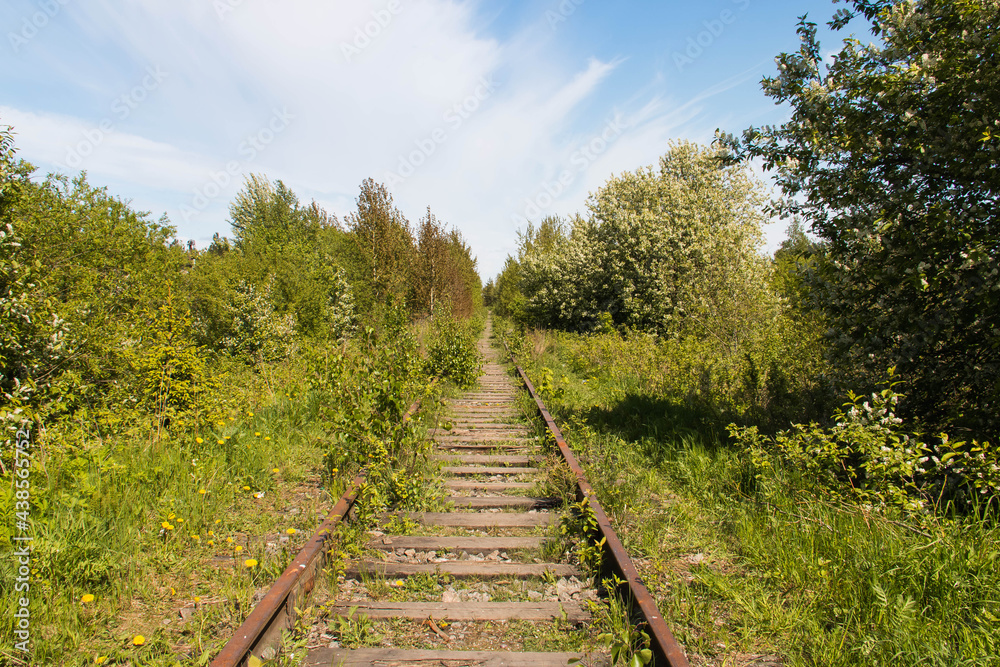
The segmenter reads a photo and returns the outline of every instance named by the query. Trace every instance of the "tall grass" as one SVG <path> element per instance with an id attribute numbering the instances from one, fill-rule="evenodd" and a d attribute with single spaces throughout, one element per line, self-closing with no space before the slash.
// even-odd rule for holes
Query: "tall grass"
<path id="1" fill-rule="evenodd" d="M 60 422 L 49 425 L 32 444 L 37 455 L 32 470 L 31 665 L 85 665 L 102 664 L 175 665 L 179 657 L 198 665 L 216 652 L 310 535 L 356 471 L 375 462 L 373 452 L 398 451 L 404 432 L 388 430 L 425 384 L 409 336 L 397 330 L 387 343 L 371 336 L 255 370 L 237 363 L 227 367 L 215 403 L 198 419 L 188 419 L 186 427 L 161 430 L 158 417 L 135 413 L 98 433 L 93 422 Z M 23 665 L 24 655 L 14 650 L 15 560 L 6 557 L 0 564 L 0 664 Z M 0 506 L 13 507 L 6 496 Z M 378 464 L 391 467 L 389 457 Z"/>
<path id="2" fill-rule="evenodd" d="M 696 664 L 743 664 L 756 656 L 775 654 L 787 665 L 1000 665 L 1000 527 L 983 515 L 913 515 L 851 502 L 818 486 L 794 468 L 779 465 L 763 471 L 729 443 L 719 425 L 721 411 L 664 389 L 676 385 L 669 347 L 612 337 L 545 333 L 519 348 L 531 354 L 529 373 L 546 387 L 546 401 L 565 427 L 569 443 L 581 453 L 591 480 L 672 626 Z"/>

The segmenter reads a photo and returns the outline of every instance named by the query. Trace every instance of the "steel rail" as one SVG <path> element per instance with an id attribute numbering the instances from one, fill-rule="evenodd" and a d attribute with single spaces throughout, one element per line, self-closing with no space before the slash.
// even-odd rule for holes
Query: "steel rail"
<path id="1" fill-rule="evenodd" d="M 555 422 L 524 370 L 518 364 L 505 341 L 504 344 L 509 357 L 534 401 L 548 429 L 553 436 L 561 454 L 576 478 L 578 500 L 586 500 L 596 519 L 598 530 L 605 541 L 605 547 L 612 560 L 612 566 L 624 580 L 629 590 L 630 603 L 637 608 L 645 623 L 656 665 L 668 665 L 672 667 L 690 667 L 686 655 L 667 625 L 648 590 L 598 500 L 582 469 Z"/>
<path id="2" fill-rule="evenodd" d="M 355 478 L 316 532 L 265 595 L 211 663 L 209 667 L 246 667 L 251 655 L 258 657 L 269 646 L 276 645 L 280 640 L 282 631 L 293 629 L 297 614 L 295 607 L 299 600 L 310 593 L 314 586 L 316 574 L 325 565 L 328 549 L 325 544 L 331 537 L 333 530 L 347 515 L 357 500 L 359 490 L 366 480 L 368 468 L 364 468 Z M 401 419 L 404 423 L 410 420 L 420 406 L 419 400 L 411 405 Z"/>

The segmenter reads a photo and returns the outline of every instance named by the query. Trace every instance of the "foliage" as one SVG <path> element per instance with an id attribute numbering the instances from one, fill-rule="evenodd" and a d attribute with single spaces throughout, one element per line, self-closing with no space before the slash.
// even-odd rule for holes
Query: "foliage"
<path id="1" fill-rule="evenodd" d="M 474 386 L 482 372 L 482 357 L 477 348 L 478 331 L 473 328 L 472 323 L 464 323 L 442 313 L 433 321 L 433 337 L 428 348 L 428 355 L 425 366 L 425 372 L 429 375 L 448 379 L 461 388 L 468 388 Z"/>
<path id="2" fill-rule="evenodd" d="M 527 319 L 525 295 L 521 286 L 521 265 L 515 257 L 508 256 L 505 261 L 504 268 L 497 277 L 491 293 L 490 305 L 498 316 L 511 319 L 523 324 Z"/>
<path id="3" fill-rule="evenodd" d="M 625 664 L 629 667 L 642 667 L 652 661 L 652 651 L 648 648 L 650 641 L 649 635 L 631 624 L 628 603 L 620 599 L 618 595 L 610 595 L 609 600 L 609 608 L 607 616 L 612 627 L 598 636 L 598 640 L 608 645 L 611 650 L 611 665 Z M 602 586 L 605 590 L 617 591 L 628 590 L 624 587 L 625 581 L 613 573 L 612 578 L 602 580 Z"/>
<path id="4" fill-rule="evenodd" d="M 215 343 L 223 343 L 228 350 L 244 348 L 255 358 L 284 354 L 289 344 L 287 329 L 291 324 L 300 336 L 339 339 L 354 326 L 354 289 L 348 277 L 349 270 L 359 259 L 352 254 L 349 236 L 339 226 L 339 222 L 316 204 L 306 207 L 301 206 L 295 194 L 280 181 L 270 182 L 260 175 L 251 175 L 229 210 L 235 241 L 235 253 L 227 254 L 221 240 L 209 254 L 219 256 L 218 260 L 208 262 L 207 273 L 215 275 L 216 285 L 209 279 L 193 278 L 199 284 L 191 296 L 199 302 L 203 326 Z M 243 331 L 225 331 L 236 315 Z M 275 340 L 275 336 L 285 336 L 285 345 L 267 343 L 259 338 Z M 233 304 L 242 312 L 235 313 Z"/>
<path id="5" fill-rule="evenodd" d="M 730 433 L 738 447 L 745 449 L 760 477 L 765 476 L 768 467 L 778 464 L 794 468 L 811 481 L 810 487 L 824 495 L 837 495 L 873 506 L 915 510 L 932 509 L 946 512 L 941 502 L 966 508 L 977 503 L 983 508 L 1000 498 L 1000 454 L 988 444 L 955 442 L 943 435 L 937 445 L 925 443 L 920 435 L 906 432 L 896 410 L 902 396 L 895 389 L 900 383 L 894 380 L 893 368 L 883 388 L 867 398 L 850 393 L 848 402 L 833 415 L 834 425 L 825 430 L 818 426 L 797 424 L 771 438 L 760 437 L 755 427 L 741 428 L 731 425 Z"/>
<path id="6" fill-rule="evenodd" d="M 344 491 L 346 475 L 372 465 L 367 494 L 415 509 L 427 508 L 436 494 L 425 473 L 428 452 L 417 443 L 417 426 L 399 423 L 412 399 L 430 391 L 410 328 L 410 294 L 375 303 L 354 235 L 316 205 L 302 206 L 287 186 L 252 176 L 231 207 L 235 242 L 216 235 L 207 251 L 182 246 L 165 216 L 156 221 L 78 175 L 31 179 L 34 167 L 16 159 L 9 129 L 0 131 L 0 419 L 32 422 L 31 519 L 32 532 L 31 611 L 34 645 L 32 664 L 92 663 L 103 654 L 110 663 L 174 664 L 178 659 L 206 664 L 221 638 L 243 621 L 255 591 L 287 565 L 292 545 L 272 550 L 265 534 L 307 535 L 326 496 L 304 492 L 327 464 L 322 490 L 335 497 Z M 445 283 L 440 302 L 477 302 L 479 281 L 469 247 L 448 241 L 464 268 L 461 284 Z M 12 658 L 15 561 L 0 563 L 2 662 Z M 10 466 L 0 461 L 0 542 L 10 547 L 15 499 Z M 197 623 L 161 624 L 178 606 L 196 609 Z M 286 504 L 293 496 L 303 511 L 288 515 Z M 142 648 L 130 642 L 137 633 L 148 637 Z M 128 605 L 142 599 L 140 611 Z"/>
<path id="7" fill-rule="evenodd" d="M 168 278 L 177 277 L 189 261 L 181 249 L 168 243 L 172 230 L 164 219 L 154 224 L 147 215 L 133 212 L 126 203 L 90 186 L 82 175 L 71 182 L 63 177 L 50 177 L 41 182 L 20 179 L 33 170 L 23 162 L 11 175 L 15 187 L 5 188 L 11 195 L 5 212 L 16 238 L 3 242 L 4 283 L 2 299 L 10 319 L 4 318 L 5 343 L 3 356 L 11 366 L 4 369 L 6 393 L 13 397 L 11 386 L 32 387 L 30 401 L 25 393 L 12 401 L 40 415 L 55 415 L 83 410 L 104 410 L 110 401 L 122 397 L 121 388 L 132 380 L 129 364 L 121 357 L 135 339 L 134 328 L 147 310 L 155 310 L 166 296 Z"/>
<path id="8" fill-rule="evenodd" d="M 53 309 L 52 303 L 39 288 L 38 281 L 44 280 L 36 265 L 25 266 L 20 251 L 21 246 L 11 224 L 7 223 L 5 230 L 0 230 L 0 391 L 10 407 L 0 412 L 0 422 L 10 420 L 19 421 L 24 406 L 52 368 L 66 356 L 66 324 Z"/>
<path id="9" fill-rule="evenodd" d="M 996 665 L 998 652 L 996 601 L 1000 595 L 1000 529 L 982 510 L 962 513 L 904 512 L 895 506 L 859 502 L 844 480 L 818 486 L 816 476 L 769 453 L 770 467 L 757 468 L 742 449 L 725 445 L 723 433 L 698 426 L 703 413 L 659 395 L 645 380 L 657 366 L 642 344 L 627 347 L 606 337 L 546 334 L 548 344 L 522 347 L 534 353 L 522 359 L 534 380 L 542 368 L 554 369 L 563 393 L 547 402 L 647 585 L 692 662 L 727 664 L 743 661 L 747 654 L 774 655 L 789 665 Z M 893 389 L 882 402 L 858 400 L 858 412 L 843 428 L 871 440 L 914 435 L 890 416 Z M 884 456 L 884 469 L 873 472 L 888 481 L 898 469 L 896 457 L 872 447 L 874 457 Z M 628 646 L 623 627 L 609 633 L 612 646 Z M 964 453 L 947 459 L 955 468 L 966 468 Z M 978 479 L 978 472 L 966 469 L 966 479 Z"/>
<path id="10" fill-rule="evenodd" d="M 469 317 L 481 306 L 480 281 L 475 269 L 476 261 L 458 230 L 448 231 L 428 208 L 426 217 L 421 220 L 417 229 L 417 244 L 414 271 L 414 300 L 413 307 L 415 311 L 435 315 L 442 306 L 457 317 Z"/>
<path id="11" fill-rule="evenodd" d="M 410 287 L 408 278 L 411 274 L 415 247 L 410 225 L 403 214 L 394 206 L 391 194 L 385 186 L 369 178 L 363 182 L 357 202 L 357 211 L 348 216 L 347 222 L 371 295 L 368 302 L 385 302 L 391 300 L 405 301 Z"/>
<path id="12" fill-rule="evenodd" d="M 545 398 L 573 405 L 585 400 L 594 391 L 606 392 L 617 401 L 635 401 L 640 406 L 651 395 L 658 402 L 669 403 L 678 427 L 702 429 L 711 433 L 724 433 L 728 423 L 755 424 L 768 434 L 787 426 L 791 419 L 824 420 L 828 417 L 832 391 L 818 341 L 821 332 L 797 324 L 790 314 L 784 314 L 764 336 L 760 343 L 739 356 L 719 352 L 713 340 L 689 336 L 673 339 L 635 331 L 623 333 L 612 327 L 602 333 L 578 334 L 568 332 L 532 331 L 519 335 L 515 326 L 505 320 L 494 320 L 494 333 L 509 346 L 519 360 L 544 354 L 553 344 L 563 350 L 563 361 L 557 368 L 540 364 L 533 379 Z M 570 379 L 575 374 L 583 377 L 580 385 L 574 385 Z"/>
<path id="13" fill-rule="evenodd" d="M 230 218 L 236 249 L 249 252 L 255 250 L 259 252 L 280 251 L 287 247 L 308 244 L 326 227 L 337 225 L 336 219 L 328 217 L 325 213 L 318 213 L 319 208 L 307 209 L 302 208 L 296 195 L 280 179 L 272 184 L 261 174 L 251 174 L 230 206 Z"/>
<path id="14" fill-rule="evenodd" d="M 124 357 L 131 362 L 136 376 L 136 388 L 141 404 L 156 414 L 161 423 L 168 413 L 194 409 L 203 406 L 206 397 L 211 395 L 219 386 L 210 375 L 205 360 L 193 340 L 191 332 L 191 316 L 185 313 L 178 312 L 172 294 L 168 294 L 167 301 L 153 313 L 146 311 L 146 322 L 134 350 L 127 351 Z"/>
<path id="15" fill-rule="evenodd" d="M 290 351 L 290 346 L 294 340 L 294 319 L 290 314 L 283 317 L 278 316 L 274 309 L 271 283 L 259 286 L 241 280 L 233 289 L 231 302 L 225 304 L 225 320 L 232 324 L 228 334 L 219 341 L 222 348 L 237 357 L 258 362 L 273 361 L 285 358 Z"/>
<path id="16" fill-rule="evenodd" d="M 599 525 L 588 498 L 580 501 L 571 503 L 567 511 L 560 520 L 559 533 L 563 539 L 574 542 L 573 546 L 580 565 L 587 571 L 595 575 L 600 571 L 606 545 L 606 538 L 602 536 L 598 541 Z"/>
<path id="17" fill-rule="evenodd" d="M 773 318 L 777 312 L 767 284 L 768 264 L 756 251 L 761 241 L 760 190 L 743 168 L 718 166 L 716 152 L 684 142 L 671 145 L 670 151 L 660 159 L 658 171 L 649 168 L 611 178 L 588 202 L 589 218 L 576 218 L 568 227 L 557 220 L 546 219 L 537 230 L 530 227 L 522 237 L 519 258 L 520 288 L 525 296 L 525 314 L 532 323 L 572 330 L 593 330 L 602 312 L 609 313 L 615 325 L 666 335 L 689 334 L 714 337 L 734 350 L 742 350 L 762 324 Z"/>
<path id="18" fill-rule="evenodd" d="M 766 95 L 791 106 L 791 119 L 778 127 L 749 128 L 740 140 L 723 134 L 722 138 L 738 158 L 761 158 L 787 197 L 774 206 L 778 213 L 801 216 L 825 243 L 825 259 L 811 273 L 811 294 L 827 316 L 837 362 L 850 385 L 874 387 L 883 369 L 893 365 L 911 389 L 903 410 L 933 428 L 965 428 L 982 435 L 995 435 L 998 427 L 996 402 L 1000 365 L 997 276 L 997 201 L 1000 147 L 1000 72 L 995 54 L 1000 46 L 1000 4 L 994 1 L 976 3 L 929 0 L 890 3 L 853 1 L 855 11 L 840 10 L 831 25 L 843 29 L 855 12 L 865 15 L 879 41 L 868 46 L 851 37 L 830 61 L 823 58 L 814 23 L 800 19 L 801 50 L 778 56 L 778 75 L 762 81 Z"/>

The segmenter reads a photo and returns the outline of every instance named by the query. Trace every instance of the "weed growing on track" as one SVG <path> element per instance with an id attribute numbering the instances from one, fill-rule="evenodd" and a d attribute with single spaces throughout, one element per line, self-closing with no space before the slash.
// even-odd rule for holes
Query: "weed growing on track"
<path id="1" fill-rule="evenodd" d="M 104 656 L 106 664 L 174 665 L 181 655 L 200 665 L 214 655 L 313 532 L 356 473 L 367 466 L 370 480 L 363 491 L 373 509 L 391 501 L 413 510 L 429 503 L 420 482 L 427 457 L 415 445 L 422 425 L 399 425 L 402 414 L 413 399 L 431 391 L 405 327 L 388 331 L 368 333 L 331 351 L 305 353 L 287 362 L 252 371 L 242 364 L 233 364 L 209 419 L 192 421 L 196 426 L 162 430 L 159 423 L 136 423 L 116 436 L 99 438 L 73 423 L 53 426 L 38 441 L 40 473 L 35 476 L 36 500 L 31 591 L 40 604 L 32 617 L 36 664 L 91 665 Z M 9 657 L 14 579 L 10 559 L 5 559 L 0 586 L 4 602 L 0 655 Z M 366 539 L 363 520 L 357 527 L 344 527 L 337 536 L 341 550 L 353 551 Z M 132 642 L 136 635 L 144 636 L 140 646 Z M 296 645 L 290 636 L 287 651 Z"/>
<path id="2" fill-rule="evenodd" d="M 755 467 L 748 452 L 728 443 L 717 416 L 661 394 L 670 366 L 650 360 L 660 353 L 640 341 L 548 333 L 513 341 L 531 377 L 546 387 L 546 401 L 584 465 L 598 496 L 694 665 L 727 665 L 770 662 L 792 665 L 1000 665 L 1000 530 L 992 518 L 970 513 L 909 512 L 895 506 L 860 503 L 819 484 L 802 470 L 776 460 L 770 467 Z M 613 353 L 601 358 L 586 350 L 591 346 Z"/>
<path id="3" fill-rule="evenodd" d="M 446 316 L 434 317 L 426 364 L 426 371 L 428 375 L 444 378 L 449 380 L 459 387 L 465 389 L 473 387 L 482 372 L 482 358 L 476 348 L 476 344 L 484 324 L 481 318 L 461 322 Z"/>

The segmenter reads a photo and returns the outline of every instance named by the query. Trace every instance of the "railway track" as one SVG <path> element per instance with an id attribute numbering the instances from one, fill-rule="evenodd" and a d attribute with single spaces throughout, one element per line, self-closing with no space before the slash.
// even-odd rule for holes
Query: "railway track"
<path id="1" fill-rule="evenodd" d="M 477 387 L 448 403 L 430 433 L 446 496 L 444 512 L 388 512 L 370 534 L 365 557 L 346 561 L 337 585 L 323 587 L 309 602 L 326 610 L 328 620 L 310 633 L 311 647 L 303 664 L 308 667 L 425 665 L 434 667 L 499 666 L 611 665 L 611 654 L 595 641 L 592 622 L 601 592 L 591 586 L 588 575 L 563 559 L 557 536 L 564 498 L 538 494 L 553 467 L 525 415 L 518 408 L 518 388 L 489 344 L 489 325 L 478 345 L 486 361 Z M 250 656 L 269 657 L 268 648 L 295 621 L 297 608 L 316 583 L 334 526 L 344 520 L 356 500 L 359 477 L 310 542 L 211 665 L 230 667 L 257 664 Z M 587 508 L 603 548 L 602 574 L 615 574 L 621 599 L 628 601 L 633 619 L 649 636 L 655 666 L 687 667 L 686 658 L 667 628 L 565 442 L 525 374 L 518 368 L 575 482 L 579 508 Z"/>

